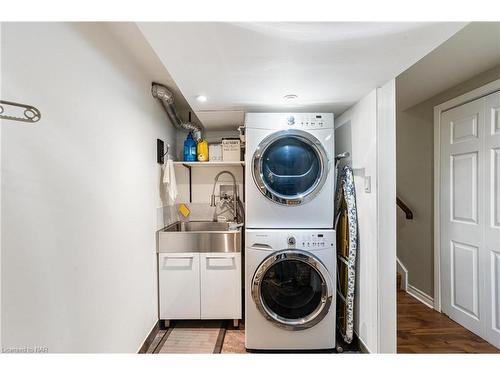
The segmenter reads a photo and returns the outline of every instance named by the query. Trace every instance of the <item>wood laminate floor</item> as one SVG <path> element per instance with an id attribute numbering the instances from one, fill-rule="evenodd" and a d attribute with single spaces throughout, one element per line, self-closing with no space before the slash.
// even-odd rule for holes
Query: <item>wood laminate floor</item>
<path id="1" fill-rule="evenodd" d="M 428 307 L 400 289 L 397 293 L 397 353 L 500 353 L 500 351 L 490 344 L 452 320 L 445 315 L 438 312 Z"/>

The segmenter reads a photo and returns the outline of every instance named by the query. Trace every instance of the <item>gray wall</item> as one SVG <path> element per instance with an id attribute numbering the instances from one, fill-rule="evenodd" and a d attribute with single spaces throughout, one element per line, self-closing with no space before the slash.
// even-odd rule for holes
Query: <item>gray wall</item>
<path id="1" fill-rule="evenodd" d="M 398 236 L 397 253 L 398 257 L 407 268 L 409 276 L 409 284 L 429 295 L 433 296 L 433 194 L 433 167 L 434 163 L 433 152 L 433 107 L 500 78 L 500 65 L 499 65 L 406 110 L 401 110 L 397 103 L 397 194 L 414 212 L 414 221 L 406 221 L 403 213 L 398 209 Z M 398 90 L 398 79 L 396 79 L 396 94 Z"/>

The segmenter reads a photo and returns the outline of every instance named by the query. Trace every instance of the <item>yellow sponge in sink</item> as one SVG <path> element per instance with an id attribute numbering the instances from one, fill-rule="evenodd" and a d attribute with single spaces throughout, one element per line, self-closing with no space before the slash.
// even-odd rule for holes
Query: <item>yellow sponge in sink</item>
<path id="1" fill-rule="evenodd" d="M 189 216 L 190 212 L 189 208 L 184 204 L 180 204 L 178 211 L 182 215 L 186 218 Z"/>

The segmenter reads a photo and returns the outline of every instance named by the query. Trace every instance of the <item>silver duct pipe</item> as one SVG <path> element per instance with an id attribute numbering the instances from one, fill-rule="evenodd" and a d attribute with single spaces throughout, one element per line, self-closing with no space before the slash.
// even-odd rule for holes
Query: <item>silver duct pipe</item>
<path id="1" fill-rule="evenodd" d="M 174 103 L 174 97 L 172 93 L 168 88 L 164 86 L 159 84 L 153 83 L 151 91 L 153 97 L 159 99 L 166 111 L 168 116 L 171 121 L 178 129 L 190 132 L 192 132 L 194 140 L 198 142 L 201 138 L 201 128 L 198 126 L 190 122 L 183 122 L 179 116 L 176 110 Z"/>

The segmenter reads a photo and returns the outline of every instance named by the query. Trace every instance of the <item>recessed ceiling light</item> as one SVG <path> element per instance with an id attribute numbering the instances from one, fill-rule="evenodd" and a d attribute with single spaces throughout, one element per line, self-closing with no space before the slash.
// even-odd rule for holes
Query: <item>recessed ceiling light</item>
<path id="1" fill-rule="evenodd" d="M 198 95 L 196 98 L 197 101 L 201 102 L 205 102 L 209 99 L 204 95 Z"/>
<path id="2" fill-rule="evenodd" d="M 298 95 L 294 94 L 287 94 L 289 95 L 285 95 L 283 98 L 288 101 L 292 101 L 297 99 L 298 97 Z"/>

